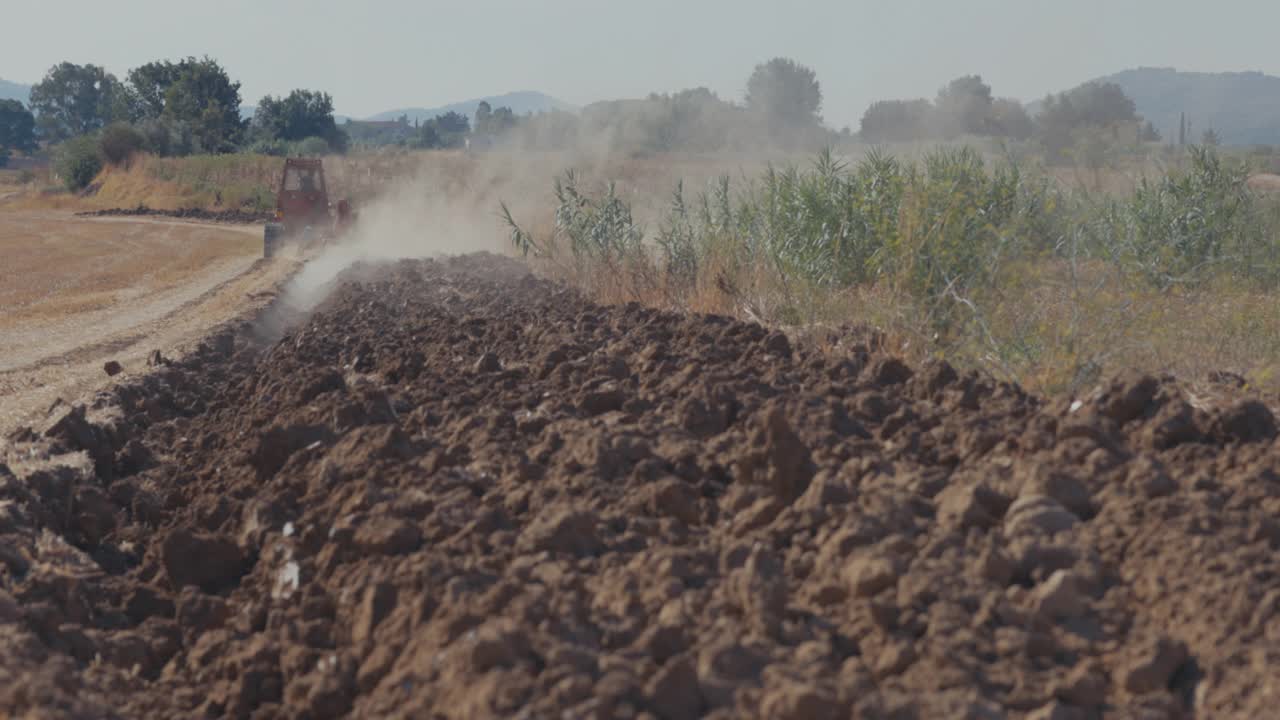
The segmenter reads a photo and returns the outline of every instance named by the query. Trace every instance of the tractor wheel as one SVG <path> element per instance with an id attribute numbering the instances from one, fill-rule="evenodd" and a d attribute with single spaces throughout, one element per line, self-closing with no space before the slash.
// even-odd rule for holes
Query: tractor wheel
<path id="1" fill-rule="evenodd" d="M 283 225 L 279 223 L 269 223 L 265 225 L 264 234 L 263 257 L 268 258 L 273 257 L 277 250 L 283 235 Z"/>

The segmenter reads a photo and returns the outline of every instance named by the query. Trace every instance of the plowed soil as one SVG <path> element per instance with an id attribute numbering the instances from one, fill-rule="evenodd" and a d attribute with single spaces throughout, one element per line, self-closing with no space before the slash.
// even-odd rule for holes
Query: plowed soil
<path id="1" fill-rule="evenodd" d="M 1047 401 L 942 363 L 913 368 L 878 351 L 874 334 L 851 329 L 805 343 L 745 322 L 626 306 L 600 307 L 503 259 L 484 255 L 352 269 L 319 309 L 280 336 L 261 323 L 226 327 L 188 357 L 8 438 L 11 471 L 0 470 L 0 709 L 45 717 L 838 718 L 1248 718 L 1273 716 L 1280 703 L 1280 460 L 1272 412 L 1255 400 L 1197 409 L 1165 378 L 1120 377 L 1086 398 Z"/>

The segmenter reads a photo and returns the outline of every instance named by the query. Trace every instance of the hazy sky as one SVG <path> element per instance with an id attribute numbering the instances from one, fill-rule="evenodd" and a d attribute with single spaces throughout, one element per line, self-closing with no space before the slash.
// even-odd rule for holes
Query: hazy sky
<path id="1" fill-rule="evenodd" d="M 870 101 L 892 97 L 931 97 L 950 77 L 980 73 L 999 95 L 1030 100 L 1110 72 L 1141 65 L 1208 71 L 1259 70 L 1279 75 L 1280 0 L 876 0 L 872 1 L 740 0 L 456 0 L 447 3 L 430 0 L 313 0 L 144 0 L 16 2 L 4 11 L 7 29 L 0 45 L 0 78 L 31 84 L 59 60 L 100 64 L 121 77 L 130 68 L 155 59 L 210 54 L 241 81 L 245 104 L 298 87 L 330 91 L 339 113 L 363 116 L 400 106 L 430 106 L 518 89 L 539 90 L 575 104 L 706 85 L 727 99 L 739 99 L 754 64 L 779 54 L 815 68 L 825 94 L 824 117 L 832 126 L 854 125 Z"/>

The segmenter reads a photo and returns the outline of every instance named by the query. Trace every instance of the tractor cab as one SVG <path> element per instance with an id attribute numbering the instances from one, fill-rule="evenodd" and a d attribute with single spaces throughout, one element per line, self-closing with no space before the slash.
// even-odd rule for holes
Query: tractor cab
<path id="1" fill-rule="evenodd" d="M 317 159 L 287 158 L 278 191 L 276 209 L 276 221 L 282 225 L 284 234 L 293 235 L 308 227 L 319 227 L 329 223 L 329 203 L 322 161 Z"/>
<path id="2" fill-rule="evenodd" d="M 338 202 L 337 218 L 331 217 L 328 191 L 321 159 L 286 158 L 278 189 L 274 221 L 267 224 L 264 233 L 264 256 L 270 258 L 283 240 L 300 238 L 307 240 L 318 239 L 325 240 L 347 229 L 355 216 L 346 200 Z"/>

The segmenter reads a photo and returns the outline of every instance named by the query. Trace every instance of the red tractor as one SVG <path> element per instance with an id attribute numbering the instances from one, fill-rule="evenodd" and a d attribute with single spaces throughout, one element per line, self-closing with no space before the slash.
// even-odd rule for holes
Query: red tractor
<path id="1" fill-rule="evenodd" d="M 322 161 L 318 159 L 286 158 L 277 196 L 275 221 L 267 224 L 264 231 L 264 257 L 272 257 L 284 240 L 300 239 L 305 246 L 318 242 L 323 243 L 345 231 L 354 218 L 347 200 L 340 200 L 331 215 L 330 206 Z"/>

